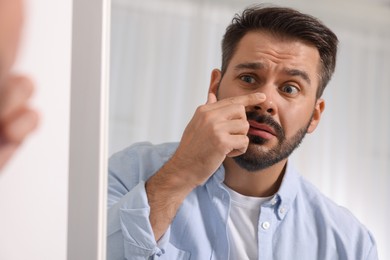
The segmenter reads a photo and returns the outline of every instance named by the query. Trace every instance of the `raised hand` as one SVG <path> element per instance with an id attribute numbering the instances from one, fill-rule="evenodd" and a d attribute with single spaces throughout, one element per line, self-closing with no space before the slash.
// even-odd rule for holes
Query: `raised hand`
<path id="1" fill-rule="evenodd" d="M 266 97 L 261 93 L 255 93 L 247 95 L 233 97 L 217 101 L 215 94 L 209 93 L 207 104 L 198 107 L 192 119 L 187 126 L 184 132 L 179 146 L 172 159 L 172 162 L 188 176 L 181 176 L 194 185 L 199 185 L 209 178 L 222 163 L 226 156 L 232 157 L 240 155 L 246 152 L 249 142 L 247 135 L 249 124 L 246 117 L 246 107 L 257 105 L 265 101 Z"/>

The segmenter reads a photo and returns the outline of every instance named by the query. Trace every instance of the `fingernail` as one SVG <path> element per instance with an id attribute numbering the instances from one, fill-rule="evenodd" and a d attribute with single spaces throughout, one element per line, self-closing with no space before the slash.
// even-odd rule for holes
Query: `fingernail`
<path id="1" fill-rule="evenodd" d="M 259 99 L 266 99 L 266 95 L 263 93 L 255 93 L 256 97 Z"/>

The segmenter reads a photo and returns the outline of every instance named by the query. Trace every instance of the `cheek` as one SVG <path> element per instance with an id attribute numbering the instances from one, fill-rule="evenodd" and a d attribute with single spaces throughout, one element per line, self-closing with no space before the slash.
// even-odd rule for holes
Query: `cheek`
<path id="1" fill-rule="evenodd" d="M 280 123 L 285 132 L 285 133 L 287 137 L 291 137 L 295 135 L 299 130 L 307 126 L 309 123 L 311 119 L 312 113 L 313 112 L 311 106 L 310 108 L 304 107 L 298 107 L 294 108 L 290 105 L 291 106 L 280 107 L 279 109 L 279 113 Z"/>

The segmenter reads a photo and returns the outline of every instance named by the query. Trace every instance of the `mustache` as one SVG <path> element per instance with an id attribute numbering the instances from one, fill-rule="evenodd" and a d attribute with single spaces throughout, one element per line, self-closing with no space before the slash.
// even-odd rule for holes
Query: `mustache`
<path id="1" fill-rule="evenodd" d="M 257 121 L 256 122 L 263 124 L 265 124 L 273 128 L 279 140 L 284 140 L 285 138 L 285 134 L 283 129 L 280 124 L 277 123 L 271 116 L 262 114 L 259 114 L 253 111 L 248 111 L 246 112 L 247 120 Z"/>

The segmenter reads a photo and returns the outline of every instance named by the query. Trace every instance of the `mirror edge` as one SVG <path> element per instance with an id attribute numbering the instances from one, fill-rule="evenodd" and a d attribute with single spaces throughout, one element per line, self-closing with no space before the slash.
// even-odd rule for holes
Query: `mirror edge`
<path id="1" fill-rule="evenodd" d="M 91 259 L 104 260 L 106 256 L 106 217 L 107 173 L 108 110 L 109 58 L 111 0 L 73 0 L 71 83 L 70 143 L 69 152 L 68 215 L 67 259 Z"/>

